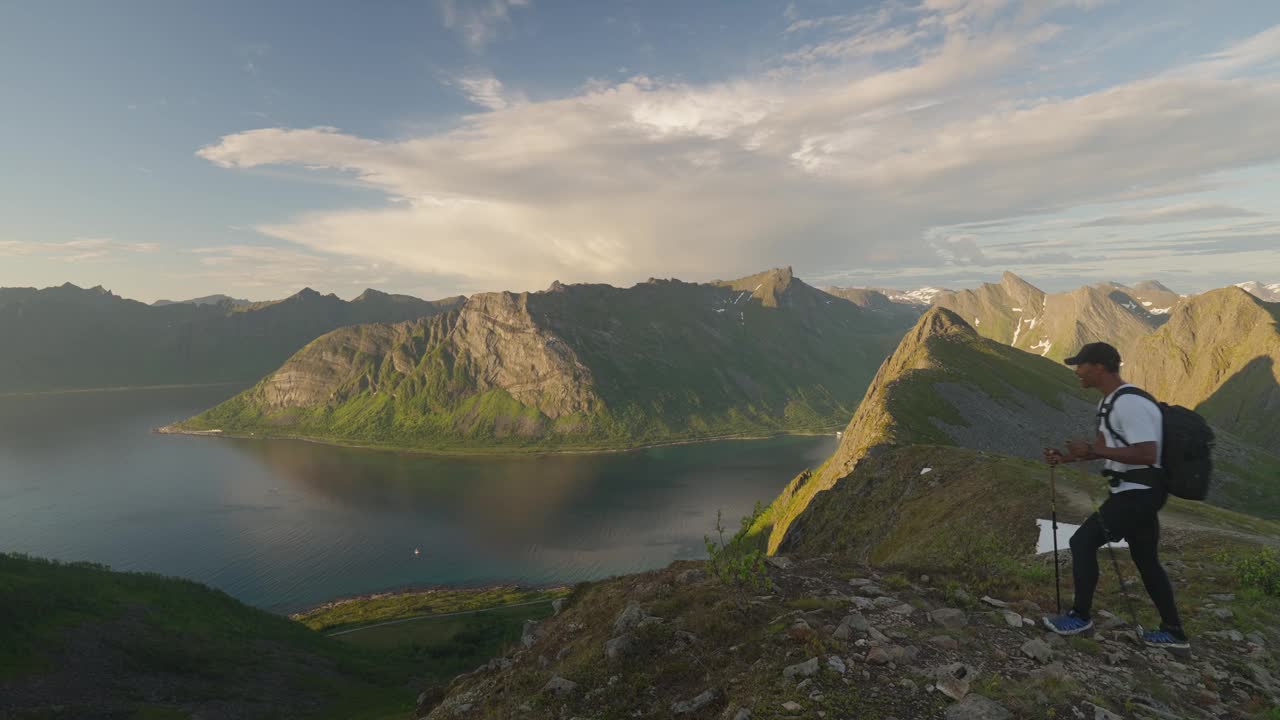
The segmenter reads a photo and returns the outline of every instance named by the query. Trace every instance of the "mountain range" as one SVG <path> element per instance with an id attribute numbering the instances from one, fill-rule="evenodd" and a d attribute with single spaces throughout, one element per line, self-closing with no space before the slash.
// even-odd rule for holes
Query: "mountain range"
<path id="1" fill-rule="evenodd" d="M 984 336 L 1023 350 L 1058 360 L 1068 357 L 1084 343 L 1103 339 L 1117 346 L 1123 357 L 1132 343 L 1162 324 L 1171 306 L 1164 305 L 1174 293 L 1153 283 L 1141 290 L 1112 283 L 1087 286 L 1063 293 L 1045 293 L 1016 275 L 1006 272 L 999 283 L 984 283 L 977 289 L 940 293 L 934 297 L 934 304 L 954 311 Z"/>
<path id="2" fill-rule="evenodd" d="M 283 300 L 237 305 L 234 301 L 177 303 L 151 306 L 122 298 L 101 287 L 85 289 L 69 284 L 47 288 L 0 288 L 0 376 L 0 393 L 128 386 L 238 381 L 250 382 L 273 370 L 309 341 L 337 327 L 379 321 L 395 322 L 435 314 L 460 305 L 463 297 L 432 301 L 368 290 L 351 302 L 307 288 Z"/>
<path id="3" fill-rule="evenodd" d="M 339 330 L 317 339 L 251 389 L 176 427 L 181 430 L 297 436 L 343 442 L 439 450 L 620 447 L 712 437 L 829 430 L 844 424 L 877 367 L 911 321 L 876 313 L 807 285 L 785 267 L 730 281 L 698 284 L 656 279 L 625 289 L 604 285 L 554 285 L 542 293 L 478 293 L 450 312 L 405 323 L 367 325 Z"/>
<path id="4" fill-rule="evenodd" d="M 1269 302 L 1280 302 L 1280 283 L 1274 283 L 1265 285 L 1257 281 L 1246 281 L 1235 285 L 1254 295 L 1260 299 Z"/>
<path id="5" fill-rule="evenodd" d="M 214 305 L 226 303 L 234 307 L 239 307 L 252 304 L 251 300 L 233 298 L 224 294 L 215 294 L 179 301 L 175 301 L 164 299 L 156 300 L 150 304 L 154 306 L 161 306 L 179 304 L 206 305 Z"/>
<path id="6" fill-rule="evenodd" d="M 805 533 L 796 523 L 827 490 L 857 474 L 859 466 L 907 446 L 952 446 L 1036 462 L 1045 446 L 1061 447 L 1067 437 L 1091 437 L 1095 428 L 1096 391 L 1083 391 L 1069 367 L 986 338 L 954 312 L 937 306 L 928 310 L 881 367 L 845 431 L 838 449 L 821 467 L 795 477 L 755 524 L 769 551 L 787 552 Z M 1132 378 L 1161 395 L 1202 410 L 1219 429 L 1215 483 L 1208 501 L 1219 506 L 1280 520 L 1280 502 L 1275 494 L 1280 458 L 1264 427 L 1274 436 L 1274 403 L 1280 402 L 1280 382 L 1271 374 L 1272 362 L 1255 360 L 1220 367 L 1221 372 L 1199 383 L 1210 371 L 1183 378 L 1154 360 L 1168 357 L 1170 367 L 1184 368 L 1179 352 L 1171 350 L 1195 324 L 1224 336 L 1249 335 L 1221 321 L 1223 315 L 1235 315 L 1240 325 L 1263 337 L 1251 346 L 1276 351 L 1274 326 L 1267 328 L 1262 316 L 1245 311 L 1263 304 L 1233 287 L 1190 299 L 1142 349 L 1150 358 L 1133 363 L 1149 369 L 1153 376 Z M 1211 338 L 1206 338 L 1205 357 L 1224 355 Z M 1213 412 L 1226 407 L 1237 412 Z"/>

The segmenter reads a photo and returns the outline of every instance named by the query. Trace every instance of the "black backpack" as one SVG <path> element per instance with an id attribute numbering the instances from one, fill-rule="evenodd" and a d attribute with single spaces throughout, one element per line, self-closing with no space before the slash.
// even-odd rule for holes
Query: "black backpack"
<path id="1" fill-rule="evenodd" d="M 1130 443 L 1110 425 L 1109 416 L 1117 399 L 1124 395 L 1138 395 L 1155 403 L 1161 410 L 1163 421 L 1163 431 L 1161 461 L 1164 485 L 1170 494 L 1189 500 L 1204 500 L 1208 495 L 1213 465 L 1211 458 L 1216 436 L 1203 417 L 1188 408 L 1158 401 L 1148 393 L 1136 387 L 1128 386 L 1116 391 L 1109 405 L 1105 403 L 1099 413 L 1110 433 L 1126 447 Z"/>

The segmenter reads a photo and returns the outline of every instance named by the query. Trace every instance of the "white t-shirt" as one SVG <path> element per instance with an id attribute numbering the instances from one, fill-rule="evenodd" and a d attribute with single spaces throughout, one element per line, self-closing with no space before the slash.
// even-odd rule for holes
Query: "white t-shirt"
<path id="1" fill-rule="evenodd" d="M 1117 398 L 1109 416 L 1111 426 L 1128 441 L 1130 446 L 1146 442 L 1157 442 L 1156 467 L 1160 467 L 1159 460 L 1162 450 L 1162 435 L 1163 423 L 1161 409 L 1148 399 L 1136 394 L 1127 394 Z M 1108 448 L 1126 447 L 1109 432 L 1103 419 L 1099 416 L 1099 429 Z M 1149 467 L 1145 465 L 1131 465 L 1105 460 L 1105 468 L 1117 472 L 1141 469 Z M 1112 493 L 1138 489 L 1151 489 L 1146 485 L 1122 481 L 1118 486 L 1111 488 Z M 1106 404 L 1110 403 L 1114 395 L 1122 388 L 1134 386 L 1125 384 L 1109 395 L 1099 404 L 1098 411 Z"/>

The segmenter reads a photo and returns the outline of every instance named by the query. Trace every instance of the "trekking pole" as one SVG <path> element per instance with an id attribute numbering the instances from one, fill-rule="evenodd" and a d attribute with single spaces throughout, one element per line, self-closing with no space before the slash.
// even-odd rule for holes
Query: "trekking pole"
<path id="1" fill-rule="evenodd" d="M 1051 499 L 1051 520 L 1053 540 L 1055 579 L 1055 589 L 1058 615 L 1062 615 L 1062 604 L 1060 574 L 1059 564 L 1058 529 L 1056 514 L 1056 465 L 1051 463 L 1049 467 L 1050 471 Z"/>

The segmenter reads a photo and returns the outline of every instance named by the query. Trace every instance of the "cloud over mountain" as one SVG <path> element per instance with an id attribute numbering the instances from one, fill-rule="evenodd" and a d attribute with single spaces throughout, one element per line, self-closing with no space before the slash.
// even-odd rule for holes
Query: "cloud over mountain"
<path id="1" fill-rule="evenodd" d="M 1280 83 L 1264 72 L 1280 54 L 1280 33 L 1273 27 L 1190 63 L 1080 92 L 1055 80 L 1078 59 L 1062 52 L 1091 3 L 1043 3 L 1015 8 L 1000 2 L 947 1 L 790 23 L 791 48 L 752 74 L 705 84 L 640 75 L 616 82 L 594 81 L 570 96 L 519 103 L 496 77 L 478 77 L 460 85 L 485 112 L 465 116 L 449 129 L 391 138 L 365 137 L 330 127 L 266 128 L 231 134 L 199 150 L 200 157 L 224 167 L 298 166 L 386 193 L 386 206 L 322 210 L 259 225 L 261 233 L 315 250 L 399 265 L 418 272 L 459 277 L 477 287 L 538 288 L 557 278 L 628 283 L 653 275 L 699 277 L 744 272 L 763 263 L 889 273 L 940 273 L 993 262 L 1034 273 L 1034 267 L 1096 268 L 1097 249 L 1008 248 L 991 256 L 986 236 L 966 237 L 953 226 L 1062 212 L 1121 201 L 1145 202 L 1083 224 L 1095 228 L 1239 217 L 1256 213 L 1224 203 L 1181 198 L 1189 188 L 1212 188 L 1220 174 L 1280 160 L 1271 120 L 1280 113 Z M 1114 261 L 1140 268 L 1157 254 L 1135 246 Z M 1176 240 L 1158 256 L 1179 255 Z"/>

